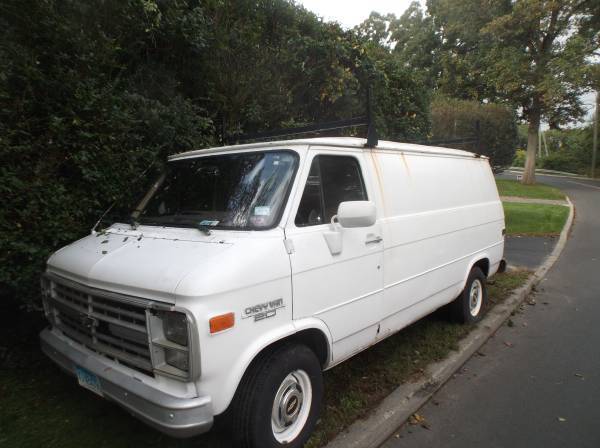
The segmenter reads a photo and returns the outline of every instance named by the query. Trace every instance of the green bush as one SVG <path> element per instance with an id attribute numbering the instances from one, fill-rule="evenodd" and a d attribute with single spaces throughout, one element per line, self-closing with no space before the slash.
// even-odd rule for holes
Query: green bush
<path id="1" fill-rule="evenodd" d="M 494 166 L 502 167 L 510 165 L 514 157 L 518 137 L 516 119 L 514 112 L 503 105 L 489 103 L 483 104 L 473 101 L 458 100 L 441 97 L 436 97 L 433 102 L 431 110 L 432 128 L 432 140 L 442 139 L 465 138 L 474 136 L 476 131 L 476 122 L 480 122 L 480 144 L 462 144 L 460 148 L 469 151 L 482 154 L 490 157 L 490 163 Z"/>
<path id="2" fill-rule="evenodd" d="M 424 134 L 429 128 L 427 92 L 409 71 L 391 57 L 389 50 L 360 39 L 355 33 L 318 19 L 315 15 L 287 0 L 168 0 L 4 0 L 0 17 L 0 194 L 4 202 L 0 214 L 0 296 L 11 295 L 32 303 L 38 292 L 38 277 L 50 252 L 88 233 L 101 212 L 118 197 L 135 197 L 136 179 L 151 163 L 156 169 L 168 154 L 219 144 L 221 129 L 226 133 L 261 131 L 284 126 L 347 118 L 364 114 L 364 80 L 372 77 L 382 137 L 393 138 Z"/>
<path id="3" fill-rule="evenodd" d="M 589 174 L 591 166 L 592 150 L 592 125 L 588 125 L 580 128 L 561 130 L 552 130 L 545 133 L 547 143 L 550 154 L 542 158 L 539 165 L 543 168 L 582 174 Z M 597 163 L 596 168 L 600 167 L 600 159 Z"/>
<path id="4" fill-rule="evenodd" d="M 512 162 L 512 166 L 520 167 L 524 167 L 526 159 L 526 150 L 521 149 L 517 149 L 519 150 L 516 150 L 515 155 Z"/>
<path id="5" fill-rule="evenodd" d="M 553 153 L 540 159 L 539 168 L 575 173 L 577 173 L 584 169 L 575 154 L 564 151 L 561 151 Z"/>

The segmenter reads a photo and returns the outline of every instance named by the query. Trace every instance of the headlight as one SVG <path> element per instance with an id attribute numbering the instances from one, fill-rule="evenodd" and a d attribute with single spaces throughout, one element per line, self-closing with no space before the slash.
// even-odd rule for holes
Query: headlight
<path id="1" fill-rule="evenodd" d="M 188 317 L 185 313 L 176 311 L 159 310 L 150 312 L 149 319 L 149 328 L 151 336 L 152 346 L 152 359 L 154 371 L 163 375 L 189 380 L 194 372 L 192 372 L 191 363 L 192 356 L 189 338 L 190 326 Z"/>
<path id="2" fill-rule="evenodd" d="M 169 365 L 185 372 L 189 371 L 189 360 L 188 353 L 176 350 L 166 349 L 165 352 L 165 362 Z"/>
<path id="3" fill-rule="evenodd" d="M 165 312 L 163 319 L 163 332 L 166 339 L 182 346 L 188 346 L 188 328 L 187 317 L 184 313 L 174 312 Z"/>

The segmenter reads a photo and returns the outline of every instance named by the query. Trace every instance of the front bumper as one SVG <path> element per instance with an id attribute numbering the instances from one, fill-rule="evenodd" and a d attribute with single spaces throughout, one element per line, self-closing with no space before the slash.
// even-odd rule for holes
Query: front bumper
<path id="1" fill-rule="evenodd" d="M 88 350 L 53 332 L 48 328 L 41 332 L 40 337 L 42 351 L 65 370 L 74 375 L 76 366 L 82 367 L 95 374 L 99 378 L 104 396 L 120 405 L 137 417 L 160 431 L 174 437 L 189 437 L 206 432 L 212 427 L 213 421 L 212 403 L 210 397 L 182 398 L 168 394 L 129 375 L 114 367 L 113 363 Z"/>

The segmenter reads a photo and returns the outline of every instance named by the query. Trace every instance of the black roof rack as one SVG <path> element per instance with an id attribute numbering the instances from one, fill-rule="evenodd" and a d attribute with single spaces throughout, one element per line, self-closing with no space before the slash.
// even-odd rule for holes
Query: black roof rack
<path id="1" fill-rule="evenodd" d="M 475 124 L 474 134 L 470 137 L 461 138 L 445 139 L 437 139 L 433 140 L 429 139 L 423 140 L 410 140 L 406 142 L 409 143 L 419 144 L 433 146 L 460 145 L 469 144 L 474 144 L 477 151 L 476 156 L 480 156 L 481 144 L 481 128 L 480 121 L 476 119 Z"/>
<path id="2" fill-rule="evenodd" d="M 364 147 L 376 147 L 378 143 L 378 136 L 376 131 L 372 109 L 371 88 L 367 90 L 367 115 L 348 119 L 314 124 L 310 125 L 260 132 L 235 135 L 228 135 L 223 138 L 224 142 L 229 144 L 234 143 L 241 143 L 249 141 L 258 141 L 271 139 L 277 137 L 287 137 L 305 134 L 312 134 L 327 131 L 356 127 L 367 126 L 367 141 Z"/>

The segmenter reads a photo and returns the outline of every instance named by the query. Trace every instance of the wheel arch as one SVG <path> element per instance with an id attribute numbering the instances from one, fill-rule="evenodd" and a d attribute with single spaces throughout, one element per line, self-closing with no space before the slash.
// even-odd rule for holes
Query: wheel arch
<path id="1" fill-rule="evenodd" d="M 332 339 L 328 327 L 319 319 L 312 318 L 294 322 L 293 328 L 280 329 L 265 338 L 250 345 L 236 366 L 232 366 L 231 373 L 228 382 L 235 389 L 227 401 L 224 412 L 228 412 L 238 393 L 240 386 L 253 367 L 268 353 L 288 343 L 297 343 L 306 345 L 315 353 L 323 370 L 327 368 L 331 362 L 332 350 Z"/>
<path id="2" fill-rule="evenodd" d="M 464 275 L 463 284 L 463 288 L 464 288 L 468 279 L 469 275 L 471 271 L 474 267 L 479 267 L 487 278 L 490 272 L 490 256 L 486 253 L 482 253 L 472 258 Z"/>

